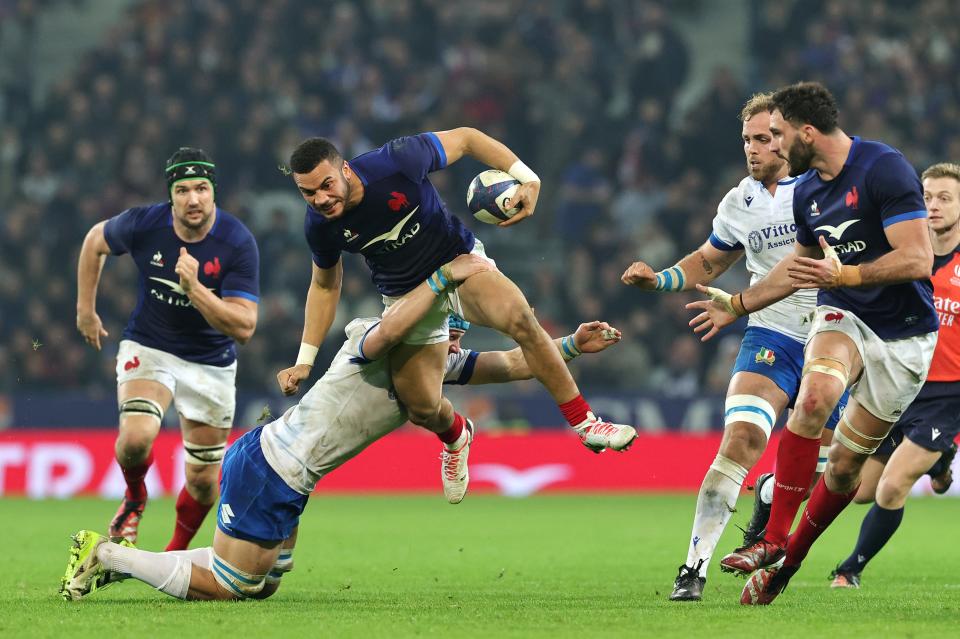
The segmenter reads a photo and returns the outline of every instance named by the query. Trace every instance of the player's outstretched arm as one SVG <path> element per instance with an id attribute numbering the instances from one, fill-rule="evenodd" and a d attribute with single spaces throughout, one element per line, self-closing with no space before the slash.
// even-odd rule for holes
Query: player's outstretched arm
<path id="1" fill-rule="evenodd" d="M 482 352 L 478 354 L 473 373 L 468 383 L 472 385 L 500 383 L 531 379 L 533 375 L 519 347 L 508 351 L 500 351 Z M 621 340 L 621 332 L 602 321 L 594 321 L 580 325 L 573 335 L 553 340 L 565 361 L 569 361 L 583 353 L 594 353 L 603 351 Z"/>
<path id="2" fill-rule="evenodd" d="M 405 337 L 430 310 L 434 306 L 438 295 L 446 289 L 459 283 L 478 273 L 497 270 L 493 262 L 487 258 L 472 254 L 463 254 L 444 265 L 430 278 L 395 302 L 384 315 L 382 321 L 368 333 L 361 343 L 362 356 L 366 359 L 375 360 L 384 356 Z"/>
<path id="3" fill-rule="evenodd" d="M 642 290 L 675 292 L 691 290 L 698 284 L 706 284 L 717 278 L 744 255 L 743 249 L 724 251 L 717 249 L 708 241 L 695 251 L 686 256 L 673 266 L 655 273 L 649 265 L 641 261 L 635 262 L 627 268 L 620 280 L 625 284 L 635 286 Z"/>
<path id="4" fill-rule="evenodd" d="M 322 269 L 311 261 L 312 267 L 311 283 L 308 289 L 304 311 L 305 319 L 301 344 L 295 366 L 279 371 L 277 377 L 283 395 L 291 395 L 297 392 L 301 381 L 308 378 L 321 343 L 325 338 L 334 320 L 341 292 L 343 267 L 341 258 L 332 268 Z"/>
<path id="5" fill-rule="evenodd" d="M 512 225 L 534 214 L 540 189 L 540 178 L 511 151 L 506 145 L 478 130 L 470 127 L 459 128 L 435 133 L 444 149 L 447 165 L 454 163 L 465 155 L 469 156 L 490 167 L 507 172 L 521 183 L 512 200 L 512 205 L 520 209 L 512 218 L 498 224 L 504 227 Z"/>
<path id="6" fill-rule="evenodd" d="M 108 336 L 96 311 L 96 294 L 103 266 L 107 257 L 111 252 L 104 235 L 105 221 L 96 224 L 88 232 L 83 242 L 79 256 L 77 286 L 77 328 L 86 341 L 97 349 L 101 350 L 101 338 Z"/>
<path id="7" fill-rule="evenodd" d="M 701 311 L 689 323 L 695 333 L 703 333 L 700 341 L 707 341 L 739 317 L 759 310 L 787 297 L 795 291 L 794 282 L 790 275 L 790 271 L 799 257 L 812 257 L 821 251 L 816 247 L 807 247 L 797 243 L 794 254 L 784 257 L 762 279 L 740 293 L 731 295 L 720 289 L 697 284 L 696 289 L 704 294 L 710 299 L 693 302 L 686 305 L 687 309 Z"/>
<path id="8" fill-rule="evenodd" d="M 239 297 L 219 297 L 212 291 L 200 283 L 198 278 L 199 262 L 191 255 L 185 247 L 181 247 L 175 270 L 180 279 L 180 285 L 193 305 L 213 328 L 242 344 L 247 343 L 256 329 L 258 304 L 254 301 Z"/>

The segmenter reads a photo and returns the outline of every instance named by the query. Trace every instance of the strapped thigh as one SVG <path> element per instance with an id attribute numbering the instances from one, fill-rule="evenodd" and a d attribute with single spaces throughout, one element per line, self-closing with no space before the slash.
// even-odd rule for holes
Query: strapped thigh
<path id="1" fill-rule="evenodd" d="M 213 556 L 212 571 L 216 581 L 228 591 L 241 599 L 251 597 L 259 593 L 264 587 L 266 582 L 265 575 L 255 575 L 241 570 L 230 564 L 217 555 L 214 550 Z"/>
<path id="2" fill-rule="evenodd" d="M 802 376 L 812 372 L 816 372 L 832 376 L 840 381 L 846 390 L 850 375 L 849 369 L 845 362 L 833 357 L 827 356 L 817 356 L 807 360 L 804 365 L 802 371 Z"/>
<path id="3" fill-rule="evenodd" d="M 185 454 L 185 463 L 193 465 L 212 465 L 221 463 L 225 453 L 226 444 L 206 445 L 196 444 L 184 438 L 183 443 Z"/>
<path id="4" fill-rule="evenodd" d="M 886 434 L 880 437 L 876 437 L 864 434 L 853 427 L 844 413 L 841 417 L 834 434 L 834 439 L 855 453 L 866 455 L 871 455 L 876 452 L 882 442 L 886 438 Z M 843 432 L 842 428 L 848 429 L 851 433 L 865 440 L 876 443 L 871 447 L 864 446 L 853 440 Z"/>
<path id="5" fill-rule="evenodd" d="M 773 406 L 766 400 L 756 395 L 741 394 L 727 396 L 725 403 L 725 414 L 724 425 L 728 426 L 735 422 L 744 422 L 753 424 L 760 428 L 768 440 L 777 418 L 777 414 Z"/>
<path id="6" fill-rule="evenodd" d="M 157 420 L 158 424 L 162 422 L 163 409 L 161 405 L 156 401 L 152 399 L 143 397 L 133 397 L 122 401 L 119 406 L 119 410 L 121 418 L 128 415 L 141 415 L 153 418 Z"/>

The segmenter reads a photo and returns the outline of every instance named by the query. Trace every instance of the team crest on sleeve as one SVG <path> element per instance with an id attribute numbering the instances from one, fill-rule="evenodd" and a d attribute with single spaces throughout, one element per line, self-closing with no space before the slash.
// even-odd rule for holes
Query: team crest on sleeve
<path id="1" fill-rule="evenodd" d="M 762 346 L 755 356 L 755 363 L 764 363 L 771 366 L 775 363 L 776 358 L 775 351 Z"/>
<path id="2" fill-rule="evenodd" d="M 759 231 L 754 230 L 749 233 L 748 238 L 748 243 L 750 248 L 754 253 L 759 254 L 763 247 L 763 240 Z"/>

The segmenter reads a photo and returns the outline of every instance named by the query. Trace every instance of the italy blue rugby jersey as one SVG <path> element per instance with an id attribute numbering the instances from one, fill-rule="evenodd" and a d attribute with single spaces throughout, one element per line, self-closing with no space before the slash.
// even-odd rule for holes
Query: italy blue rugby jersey
<path id="1" fill-rule="evenodd" d="M 237 358 L 234 340 L 212 328 L 181 289 L 178 276 L 174 271 L 182 246 L 199 262 L 198 280 L 220 297 L 239 297 L 257 302 L 259 297 L 259 254 L 253 235 L 237 218 L 218 208 L 213 227 L 203 240 L 195 243 L 184 242 L 174 233 L 171 204 L 165 203 L 129 209 L 110 219 L 104 227 L 105 237 L 113 255 L 130 253 L 139 270 L 138 301 L 121 336 L 148 347 L 159 349 L 191 362 L 220 366 L 230 365 Z"/>
<path id="2" fill-rule="evenodd" d="M 883 229 L 899 222 L 926 217 L 921 184 L 914 169 L 899 151 L 882 143 L 855 138 L 843 169 L 833 180 L 823 181 L 814 169 L 805 173 L 797 183 L 794 192 L 794 214 L 797 225 L 797 241 L 804 246 L 819 246 L 818 237 L 823 236 L 836 251 L 843 265 L 855 265 L 875 260 L 891 250 Z M 882 286 L 820 290 L 817 304 L 834 306 L 852 311 L 882 339 L 893 340 L 937 331 L 938 321 L 932 298 L 932 285 L 929 279 Z"/>
<path id="3" fill-rule="evenodd" d="M 304 229 L 316 266 L 329 269 L 336 264 L 342 251 L 362 254 L 372 273 L 372 280 L 382 295 L 398 296 L 412 290 L 443 264 L 473 249 L 475 238 L 457 217 L 451 215 L 426 174 L 446 167 L 446 156 L 439 139 L 431 132 L 393 140 L 381 147 L 350 160 L 349 164 L 364 185 L 364 196 L 360 203 L 336 220 L 328 220 L 308 206 Z"/>

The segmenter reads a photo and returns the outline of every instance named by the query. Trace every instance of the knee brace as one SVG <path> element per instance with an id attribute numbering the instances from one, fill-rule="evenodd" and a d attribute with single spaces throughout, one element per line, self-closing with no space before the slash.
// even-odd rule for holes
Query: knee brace
<path id="1" fill-rule="evenodd" d="M 818 356 L 812 358 L 805 363 L 802 370 L 802 375 L 804 376 L 811 372 L 816 372 L 832 376 L 842 382 L 844 389 L 846 389 L 849 379 L 849 370 L 846 364 L 840 360 L 836 358 L 824 356 Z"/>
<path id="2" fill-rule="evenodd" d="M 195 465 L 211 465 L 221 463 L 225 452 L 226 444 L 210 445 L 203 445 L 195 444 L 184 439 L 183 443 L 185 454 L 185 463 Z"/>
<path id="3" fill-rule="evenodd" d="M 748 473 L 748 469 L 725 457 L 718 454 L 709 468 L 725 476 L 733 481 L 738 485 L 742 485 Z"/>
<path id="4" fill-rule="evenodd" d="M 725 427 L 735 422 L 745 422 L 753 424 L 759 427 L 768 439 L 776 420 L 776 412 L 771 404 L 762 398 L 752 395 L 741 394 L 728 396 L 725 403 Z"/>
<path id="5" fill-rule="evenodd" d="M 162 420 L 163 410 L 160 404 L 154 400 L 142 397 L 134 397 L 121 402 L 119 406 L 119 410 L 121 418 L 127 415 L 144 415 L 155 418 L 159 424 Z"/>
<path id="6" fill-rule="evenodd" d="M 254 575 L 243 571 L 233 566 L 214 553 L 213 556 L 212 571 L 216 581 L 228 591 L 242 599 L 254 596 L 264 588 L 266 580 L 264 575 Z"/>
<path id="7" fill-rule="evenodd" d="M 856 453 L 866 455 L 871 455 L 876 452 L 886 435 L 878 437 L 870 436 L 860 432 L 852 426 L 844 413 L 841 418 L 834 433 L 834 440 Z M 855 435 L 863 439 L 873 443 L 872 447 L 864 446 L 854 441 L 847 435 L 843 431 L 841 427 L 845 428 Z"/>
<path id="8" fill-rule="evenodd" d="M 265 581 L 269 584 L 278 584 L 285 573 L 292 571 L 293 567 L 293 561 L 292 557 L 293 549 L 281 549 L 277 559 L 273 567 L 266 577 Z"/>

